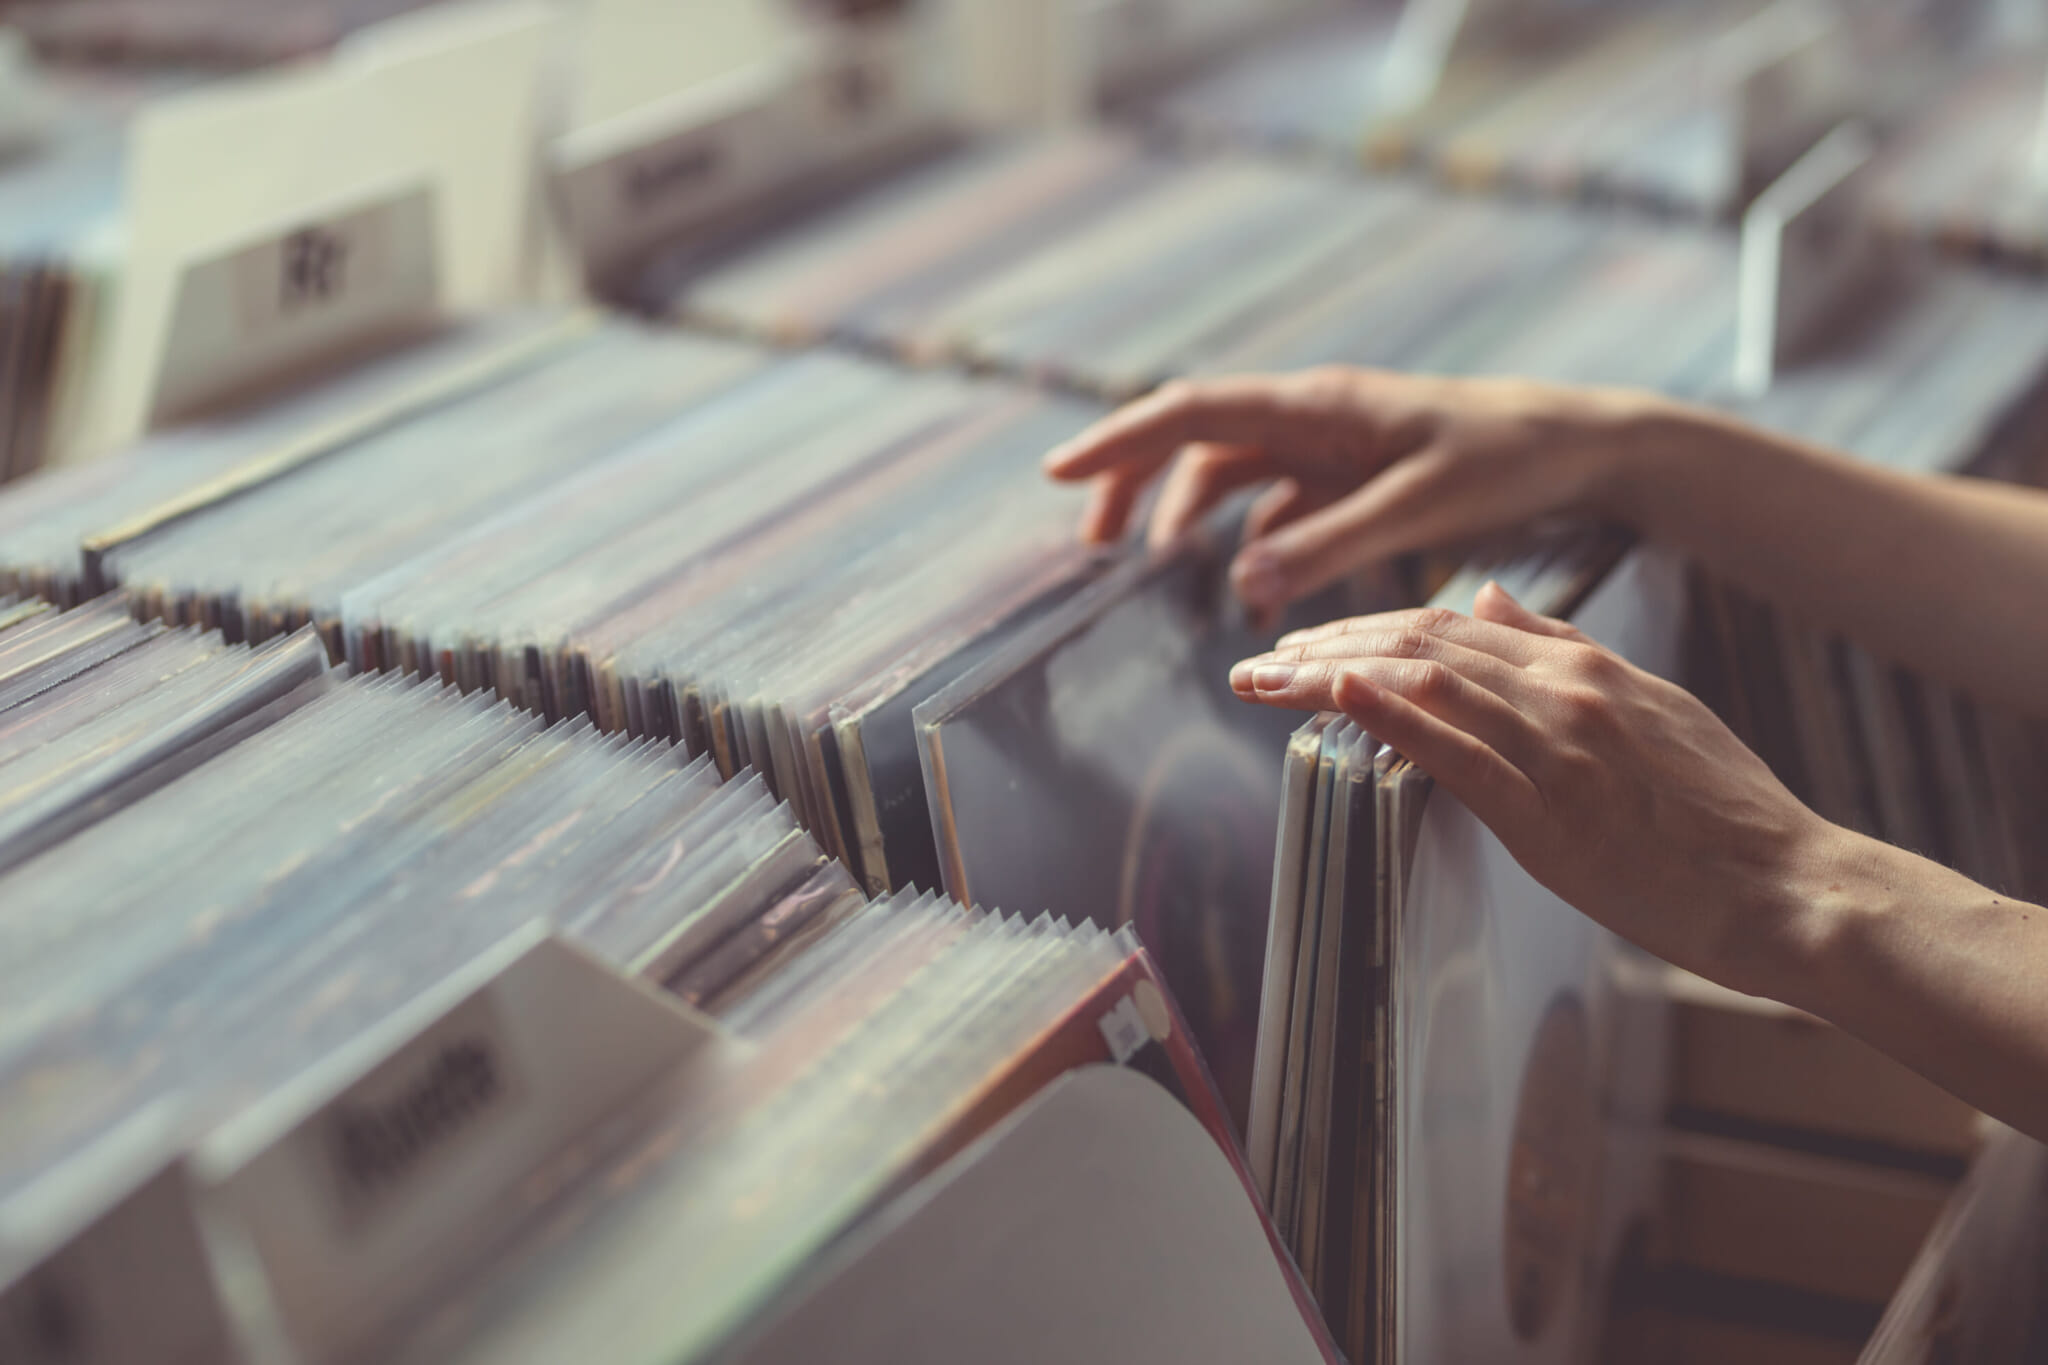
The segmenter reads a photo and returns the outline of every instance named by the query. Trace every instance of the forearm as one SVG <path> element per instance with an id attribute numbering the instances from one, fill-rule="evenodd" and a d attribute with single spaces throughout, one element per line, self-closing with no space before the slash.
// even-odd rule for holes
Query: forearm
<path id="1" fill-rule="evenodd" d="M 2002 897 L 1925 858 L 1846 831 L 1835 831 L 1785 888 L 1788 903 L 1760 910 L 1773 921 L 1756 929 L 1758 939 L 1779 945 L 1766 966 L 1753 958 L 1730 984 L 1774 996 L 1838 1025 L 1983 1110 L 2040 1138 L 2048 1135 L 2048 910 Z"/>
<path id="2" fill-rule="evenodd" d="M 2048 708 L 2048 630 L 2042 629 L 2041 588 L 2048 583 L 2048 493 L 1965 478 L 1922 478 L 1884 470 L 1698 410 L 1650 402 L 1617 423 L 1606 494 L 1615 510 L 1650 537 L 1676 547 L 1722 579 L 1858 641 L 1874 653 L 1957 685 L 1975 695 L 2036 714 Z"/>

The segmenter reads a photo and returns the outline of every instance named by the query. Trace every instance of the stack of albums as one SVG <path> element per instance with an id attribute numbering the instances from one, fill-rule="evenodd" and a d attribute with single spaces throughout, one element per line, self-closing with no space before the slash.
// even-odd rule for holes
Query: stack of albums
<path id="1" fill-rule="evenodd" d="M 34 130 L 11 141 L 0 110 L 0 481 L 19 477 L 65 457 L 96 345 L 109 308 L 116 266 L 125 120 L 159 81 L 71 74 L 42 94 Z M 0 69 L 0 91 L 12 74 Z"/>
<path id="2" fill-rule="evenodd" d="M 709 761 L 416 680 L 343 678 L 304 631 L 253 650 L 94 607 L 68 613 L 17 604 L 0 613 L 0 791 L 0 926 L 8 1007 L 0 1017 L 0 1331 L 35 1334 L 56 1309 L 117 1341 L 163 1301 L 112 1309 L 90 1236 L 180 1154 L 206 1207 L 243 1227 L 240 1254 L 254 1255 L 268 1292 L 231 1313 L 249 1333 L 281 1332 L 303 1359 L 697 1361 L 748 1329 L 833 1241 L 1074 1068 L 1119 1062 L 1166 1086 L 1237 1162 L 1226 1120 L 1148 959 L 1128 933 L 973 910 L 914 890 L 870 900 L 754 777 L 723 783 Z M 418 1074 L 466 1096 L 396 1129 L 403 1079 Z M 49 838 L 51 817 L 84 808 L 90 817 Z M 329 1269 L 309 1290 L 308 1256 Z M 178 1264 L 182 1286 L 207 1260 Z M 345 1218 L 327 1233 L 337 1189 Z"/>
<path id="3" fill-rule="evenodd" d="M 1935 679 L 1916 674 L 1703 574 L 1694 583 L 1688 683 L 1804 802 L 1829 819 L 1953 866 L 1985 886 L 2028 900 L 2048 894 L 2048 861 L 2035 830 L 2048 793 L 2048 738 L 2039 721 L 1976 701 Z"/>
<path id="4" fill-rule="evenodd" d="M 1732 408 L 1765 424 L 1888 461 L 1932 469 L 1966 463 L 1989 426 L 2032 392 L 2048 354 L 2048 317 L 2037 289 L 1955 267 L 1900 260 L 1867 317 L 1810 347 L 1758 398 L 1739 396 L 1733 382 L 1741 262 L 1735 238 L 1719 231 L 1646 223 L 1559 206 L 1494 203 L 1225 155 L 1197 162 L 1153 154 L 1114 136 L 1085 136 L 969 147 L 717 262 L 675 259 L 649 273 L 644 301 L 692 322 L 781 342 L 834 339 L 907 361 L 999 370 L 1116 400 L 1180 375 L 1289 370 L 1324 363 L 1637 386 Z"/>
<path id="5" fill-rule="evenodd" d="M 183 509 L 211 504 L 333 449 L 493 381 L 513 376 L 551 350 L 587 334 L 594 322 L 588 317 L 537 311 L 492 317 L 461 325 L 212 418 L 161 430 L 114 454 L 40 474 L 0 493 L 0 589 L 73 606 L 106 587 L 89 569 L 97 544 L 115 542 Z"/>
<path id="6" fill-rule="evenodd" d="M 1228 611 L 1218 545 L 1189 546 L 1168 590 L 1073 538 L 1080 494 L 1045 482 L 1037 457 L 1102 413 L 1093 403 L 822 351 L 795 355 L 619 324 L 562 342 L 509 324 L 511 336 L 457 338 L 347 381 L 388 408 L 423 385 L 445 396 L 333 434 L 346 408 L 318 391 L 213 427 L 187 429 L 133 468 L 148 477 L 183 462 L 159 510 L 138 503 L 135 482 L 75 475 L 30 483 L 0 505 L 9 524 L 76 528 L 92 551 L 72 591 L 117 585 L 147 616 L 215 628 L 255 644 L 312 625 L 339 659 L 495 694 L 549 718 L 590 717 L 606 732 L 675 742 L 731 777 L 752 769 L 871 893 L 944 885 L 964 902 L 1000 905 L 1005 894 L 1111 928 L 1132 924 L 1165 952 L 1176 990 L 1203 1002 L 1194 1035 L 1226 1061 L 1226 1095 L 1242 1123 L 1277 773 L 1271 763 L 1286 727 L 1228 697 L 1228 663 L 1271 642 Z M 1190 903 L 1170 874 L 1176 850 L 1200 845 L 1211 812 L 1160 804 L 1144 745 L 1122 745 L 1093 767 L 1092 821 L 1068 821 L 1072 794 L 1057 788 L 1018 811 L 1010 765 L 956 768 L 939 830 L 954 870 L 943 869 L 913 708 L 956 683 L 994 687 L 1105 612 L 1152 617 L 1156 644 L 1128 656 L 1161 677 L 1184 671 L 1183 706 L 1145 707 L 1154 686 L 1093 689 L 1093 712 L 1113 733 L 1135 706 L 1156 717 L 1156 739 L 1202 727 L 1239 783 L 1233 815 L 1245 861 L 1206 900 Z M 1021 843 L 1060 850 L 1073 885 L 1061 887 L 990 862 Z M 1092 713 L 1064 694 L 1055 714 L 1040 708 L 1016 739 L 1027 759 L 1052 720 Z M 1126 847 L 1151 850 L 1144 894 L 1159 908 L 1138 916 Z M 1232 922 L 1254 926 L 1240 943 L 1205 946 L 1197 935 Z M 968 811 L 1024 821 L 993 839 Z M 1100 648 L 1069 665 L 1052 656 L 1053 677 L 1100 665 Z M 458 390 L 447 375 L 475 376 L 477 352 L 499 367 Z M 965 831 L 974 860 L 969 876 L 954 838 Z M 54 577 L 17 565 L 24 585 Z"/>
<path id="7" fill-rule="evenodd" d="M 1688 215 L 1727 216 L 1758 186 L 1745 183 L 1737 93 L 1746 48 L 1764 38 L 1753 22 L 1772 7 L 1752 0 L 1716 0 L 1702 4 L 1563 5 L 1539 3 L 1467 4 L 1447 57 L 1434 54 L 1444 36 L 1430 20 L 1456 12 L 1455 5 L 1335 4 L 1164 89 L 1140 93 L 1122 102 L 1125 119 L 1192 146 L 1252 148 L 1384 169 L 1414 168 L 1459 187 L 1633 205 Z"/>
<path id="8" fill-rule="evenodd" d="M 1299 728 L 1288 743 L 1247 1145 L 1253 1175 L 1333 1334 L 1352 1360 L 1592 1358 L 1605 1308 L 1603 1281 L 1630 1223 L 1655 1205 L 1646 1137 L 1661 1116 L 1660 1012 L 1622 988 L 1625 947 L 1534 883 L 1455 800 L 1433 796 L 1430 778 L 1340 715 L 1321 715 Z M 1565 616 L 1641 665 L 1669 676 L 1676 665 L 1683 580 L 1670 566 L 1636 555 L 1615 568 L 1619 544 L 1583 539 L 1467 570 L 1442 587 L 1434 602 L 1463 611 L 1488 576 L 1539 610 Z"/>
<path id="9" fill-rule="evenodd" d="M 0 499 L 0 525 L 43 528 L 0 544 L 35 548 L 15 582 L 81 593 L 118 586 L 145 614 L 256 643 L 311 624 L 336 660 L 493 693 L 552 720 L 589 716 L 603 732 L 672 740 L 731 776 L 752 768 L 869 893 L 940 886 L 958 901 L 1046 909 L 1137 930 L 1162 961 L 1240 1126 L 1247 1124 L 1284 720 L 1239 704 L 1224 684 L 1228 666 L 1271 640 L 1237 616 L 1223 582 L 1224 539 L 1198 539 L 1154 563 L 1074 546 L 1078 493 L 1042 481 L 1036 458 L 1102 413 L 1101 400 L 1179 373 L 1351 363 L 1636 385 L 1726 404 L 1770 425 L 1908 469 L 1979 466 L 1993 443 L 2031 433 L 2048 329 L 2037 291 L 1931 263 L 1901 264 L 1855 328 L 1798 358 L 1761 397 L 1736 399 L 1729 376 L 1736 328 L 1736 246 L 1715 232 L 1607 220 L 1562 207 L 1513 207 L 1235 158 L 1192 164 L 1104 136 L 971 147 L 789 228 L 719 265 L 658 271 L 677 311 L 778 341 L 837 340 L 953 367 L 908 369 L 841 350 L 785 350 L 618 322 L 557 342 L 498 338 L 519 353 L 505 368 L 462 364 L 464 341 L 357 380 L 366 404 L 389 385 L 444 394 L 366 422 L 319 392 L 175 435 L 139 480 L 37 480 Z M 1413 576 L 1301 606 L 1302 621 L 1422 601 L 1431 584 Z M 1054 393 L 959 375 L 969 365 L 1058 378 Z M 68 584 L 53 565 L 74 538 L 87 548 Z"/>

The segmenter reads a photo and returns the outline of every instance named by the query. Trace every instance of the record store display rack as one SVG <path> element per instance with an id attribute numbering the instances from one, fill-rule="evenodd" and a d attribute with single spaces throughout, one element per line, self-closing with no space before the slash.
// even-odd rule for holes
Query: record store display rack
<path id="1" fill-rule="evenodd" d="M 2048 48 L 2021 4 L 1155 0 L 799 4 L 773 0 L 481 0 L 121 5 L 42 0 L 1 7 L 0 259 L 0 993 L 0 1361 L 1482 1361 L 2018 1359 L 2044 1269 L 2042 1152 L 1815 1021 L 1706 988 L 1632 951 L 1545 891 L 1428 775 L 1342 717 L 1295 718 L 1235 701 L 1226 670 L 1289 626 L 1406 604 L 1466 609 L 1487 577 L 1705 699 L 1816 809 L 2028 898 L 2048 895 L 2041 735 L 1607 530 L 1580 526 L 1382 566 L 1264 622 L 1233 603 L 1224 576 L 1237 508 L 1162 551 L 1077 544 L 1080 493 L 1044 481 L 1038 457 L 1123 401 L 1180 377 L 1336 363 L 1651 387 L 1900 469 L 2038 480 L 2048 429 L 2048 284 L 2030 277 L 2035 132 Z"/>

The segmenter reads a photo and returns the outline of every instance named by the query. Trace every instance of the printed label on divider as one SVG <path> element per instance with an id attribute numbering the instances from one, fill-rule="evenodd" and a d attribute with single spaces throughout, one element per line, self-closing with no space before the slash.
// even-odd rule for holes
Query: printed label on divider
<path id="1" fill-rule="evenodd" d="M 167 334 L 177 340 L 163 354 L 151 405 L 152 424 L 195 414 L 334 355 L 430 324 L 437 310 L 434 197 L 428 186 L 412 184 L 326 213 L 307 216 L 249 243 L 187 267 L 180 275 Z"/>
<path id="2" fill-rule="evenodd" d="M 1850 309 L 1863 303 L 1884 269 L 1884 254 L 1863 202 L 1868 171 L 1875 158 L 1875 141 L 1859 126 L 1846 123 L 1827 136 L 1760 196 L 1743 221 L 1739 269 L 1735 382 L 1739 392 L 1752 397 L 1767 392 L 1780 366 L 1819 338 Z"/>
<path id="3" fill-rule="evenodd" d="M 591 279 L 604 279 L 698 223 L 740 203 L 784 173 L 805 150 L 796 101 L 796 73 L 787 63 L 773 62 L 748 69 L 562 140 L 555 154 L 557 182 L 568 230 Z"/>
<path id="4" fill-rule="evenodd" d="M 234 1359 L 225 1313 L 218 1298 L 183 1168 L 175 1163 L 144 1182 L 22 1277 L 0 1289 L 0 1360 L 17 1365 L 214 1365 Z"/>
<path id="5" fill-rule="evenodd" d="M 926 113 L 902 78 L 914 50 L 886 37 L 870 44 L 807 45 L 564 137 L 553 149 L 554 174 L 564 218 L 588 280 L 612 281 L 657 248 L 681 242 L 689 231 L 817 174 L 913 133 Z"/>
<path id="6" fill-rule="evenodd" d="M 296 1089 L 214 1137 L 197 1160 L 219 1206 L 263 1267 L 281 1328 L 310 1361 L 360 1353 L 392 1315 L 421 1300 L 502 1234 L 509 1193 L 538 1166 L 630 1103 L 719 1034 L 712 1022 L 537 927 L 512 940 Z"/>

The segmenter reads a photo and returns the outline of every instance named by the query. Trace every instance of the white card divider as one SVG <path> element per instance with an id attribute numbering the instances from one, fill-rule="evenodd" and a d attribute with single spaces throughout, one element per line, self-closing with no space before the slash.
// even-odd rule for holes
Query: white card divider
<path id="1" fill-rule="evenodd" d="M 1549 27 L 1583 22 L 1586 17 L 1608 9 L 1619 13 L 1627 7 L 1607 0 L 1448 0 L 1407 0 L 1395 25 L 1382 68 L 1380 102 L 1386 112 L 1405 112 L 1420 106 L 1434 94 L 1452 57 L 1458 52 L 1515 46 Z"/>
<path id="2" fill-rule="evenodd" d="M 1089 1066 L 1060 1077 L 977 1144 L 881 1212 L 729 1356 L 738 1362 L 826 1361 L 862 1365 L 915 1361 L 973 1361 L 985 1365 L 1048 1361 L 1097 1365 L 1143 1360 L 1193 1362 L 1320 1362 L 1325 1358 L 1291 1294 L 1253 1202 L 1212 1136 L 1156 1082 L 1123 1067 Z"/>
<path id="3" fill-rule="evenodd" d="M 174 1110 L 155 1105 L 11 1199 L 0 1222 L 0 1359 L 12 1365 L 221 1365 L 239 1360 L 205 1247 L 188 1174 L 182 1162 L 163 1163 L 158 1153 L 175 1146 Z M 107 1190 L 125 1191 L 109 1203 Z"/>
<path id="4" fill-rule="evenodd" d="M 170 96 L 143 109 L 130 131 L 121 277 L 85 446 L 100 451 L 126 443 L 155 422 L 232 397 L 276 369 L 301 369 L 326 348 L 341 356 L 421 317 L 518 298 L 529 263 L 541 57 L 557 16 L 535 0 L 496 0 L 489 5 L 453 5 L 429 21 L 396 23 L 345 46 L 324 64 L 240 78 Z M 250 240 L 250 225 L 262 225 L 270 240 Z M 336 270 L 336 248 L 351 260 Z"/>
<path id="5" fill-rule="evenodd" d="M 653 253 L 777 195 L 911 144 L 937 127 L 936 110 L 916 68 L 921 46 L 910 31 L 813 35 L 781 46 L 770 55 L 608 120 L 570 132 L 552 146 L 549 161 L 560 210 L 586 279 L 602 290 Z"/>
<path id="6" fill-rule="evenodd" d="M 1883 271 L 1885 256 L 1863 201 L 1876 150 L 1872 136 L 1857 123 L 1839 125 L 1758 196 L 1745 215 L 1741 231 L 1734 381 L 1739 393 L 1753 397 L 1767 391 L 1780 367 L 1808 347 L 1864 297 Z"/>
<path id="7" fill-rule="evenodd" d="M 419 181 L 371 191 L 333 208 L 308 210 L 208 259 L 195 262 L 180 273 L 166 334 L 175 341 L 165 347 L 157 375 L 149 425 L 158 426 L 205 413 L 289 376 L 431 328 L 439 313 L 433 188 Z"/>
<path id="8" fill-rule="evenodd" d="M 280 1336 L 299 1360 L 316 1362 L 356 1358 L 392 1317 L 432 1295 L 438 1277 L 456 1273 L 504 1232 L 519 1182 L 722 1035 L 711 1021 L 534 924 L 287 1090 L 212 1135 L 192 1159 L 229 1258 L 259 1264 L 268 1290 L 270 1320 L 258 1334 Z"/>
<path id="9" fill-rule="evenodd" d="M 1383 60 L 1380 86 L 1384 105 L 1391 113 L 1418 108 L 1435 92 L 1451 55 L 1462 39 L 1470 43 L 1473 31 L 1485 29 L 1489 18 L 1509 6 L 1512 0 L 1409 0 L 1403 6 Z"/>
<path id="10" fill-rule="evenodd" d="M 1740 194 L 1749 195 L 1772 182 L 1851 113 L 1852 96 L 1847 76 L 1845 25 L 1838 9 L 1815 0 L 1781 0 L 1725 34 L 1709 56 L 1709 81 L 1729 99 Z"/>

